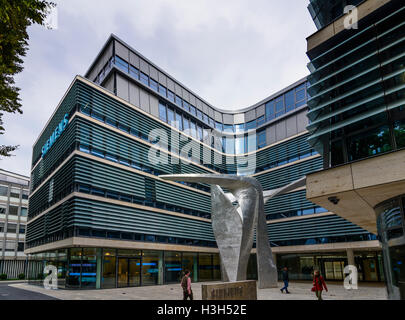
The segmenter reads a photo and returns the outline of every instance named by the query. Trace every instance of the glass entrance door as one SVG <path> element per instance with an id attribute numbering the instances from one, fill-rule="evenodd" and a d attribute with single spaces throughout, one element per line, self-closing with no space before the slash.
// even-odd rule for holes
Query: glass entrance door
<path id="1" fill-rule="evenodd" d="M 126 258 L 118 258 L 118 287 L 140 286 L 140 276 L 141 272 L 140 259 Z"/>
<path id="2" fill-rule="evenodd" d="M 326 280 L 343 280 L 344 278 L 344 273 L 343 275 L 345 262 L 344 260 L 332 259 L 322 259 L 324 274 Z"/>

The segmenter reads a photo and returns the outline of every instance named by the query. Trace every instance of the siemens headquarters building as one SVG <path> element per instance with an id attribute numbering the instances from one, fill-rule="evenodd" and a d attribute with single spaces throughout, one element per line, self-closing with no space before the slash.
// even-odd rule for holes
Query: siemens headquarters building
<path id="1" fill-rule="evenodd" d="M 210 104 L 116 36 L 111 35 L 84 76 L 76 76 L 33 146 L 31 181 L 25 251 L 30 259 L 57 266 L 59 286 L 69 288 L 107 288 L 155 285 L 177 282 L 185 269 L 191 270 L 193 281 L 221 280 L 221 263 L 210 222 L 211 204 L 209 185 L 163 181 L 159 176 L 164 174 L 201 173 L 250 175 L 258 179 L 265 190 L 274 189 L 323 169 L 325 160 L 311 139 L 314 134 L 308 119 L 311 85 L 305 77 L 250 107 L 234 111 L 224 110 Z M 381 245 L 375 232 L 360 226 L 307 199 L 306 186 L 271 199 L 265 206 L 269 239 L 278 268 L 289 267 L 291 279 L 309 280 L 314 267 L 319 268 L 327 280 L 343 280 L 345 265 L 357 265 L 360 281 L 384 281 Z M 248 278 L 257 278 L 255 246 L 249 259 Z M 43 277 L 41 268 L 31 268 L 28 277 L 33 280 Z"/>

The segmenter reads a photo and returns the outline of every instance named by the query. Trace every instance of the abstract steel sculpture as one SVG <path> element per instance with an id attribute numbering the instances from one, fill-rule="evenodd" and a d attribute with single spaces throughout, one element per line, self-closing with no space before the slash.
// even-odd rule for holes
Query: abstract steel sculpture
<path id="1" fill-rule="evenodd" d="M 252 247 L 256 229 L 256 243 L 258 274 L 258 288 L 265 288 L 277 287 L 277 270 L 273 258 L 268 236 L 266 219 L 264 213 L 264 203 L 273 197 L 305 185 L 305 177 L 281 188 L 264 192 L 261 185 L 254 177 L 216 174 L 184 174 L 182 175 L 164 175 L 160 176 L 163 180 L 179 181 L 195 183 L 205 183 L 211 185 L 211 218 L 213 231 L 220 253 L 225 279 L 232 282 L 246 280 L 248 262 Z M 226 193 L 222 188 L 226 189 Z"/>

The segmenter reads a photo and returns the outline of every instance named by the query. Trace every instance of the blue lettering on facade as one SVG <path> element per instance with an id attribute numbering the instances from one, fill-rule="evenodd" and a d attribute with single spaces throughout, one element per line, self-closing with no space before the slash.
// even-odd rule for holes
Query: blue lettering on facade
<path id="1" fill-rule="evenodd" d="M 69 121 L 68 117 L 69 115 L 67 112 L 64 117 L 55 129 L 51 135 L 42 148 L 42 157 L 44 157 L 44 156 L 66 128 Z"/>

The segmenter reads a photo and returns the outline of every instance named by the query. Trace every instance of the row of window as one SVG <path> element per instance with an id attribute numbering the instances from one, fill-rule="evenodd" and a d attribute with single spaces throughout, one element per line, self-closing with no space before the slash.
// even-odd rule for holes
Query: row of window
<path id="1" fill-rule="evenodd" d="M 10 188 L 10 198 L 14 198 L 19 199 L 21 194 L 21 196 L 23 200 L 28 200 L 29 191 L 27 190 L 22 190 L 18 188 L 12 188 L 14 187 Z M 0 196 L 3 197 L 8 197 L 8 192 L 9 188 L 8 186 L 0 185 Z"/>
<path id="2" fill-rule="evenodd" d="M 216 247 L 216 242 L 212 241 L 174 237 L 145 234 L 115 231 L 110 231 L 95 229 L 80 228 L 76 229 L 77 235 L 80 236 L 102 238 L 121 240 L 137 241 L 148 242 L 163 243 L 184 245 L 197 246 L 212 247 Z"/>
<path id="3" fill-rule="evenodd" d="M 113 62 L 119 69 L 133 77 L 160 94 L 172 102 L 176 105 L 189 113 L 197 119 L 209 126 L 220 131 L 235 133 L 256 129 L 265 123 L 283 115 L 288 112 L 305 105 L 307 100 L 307 82 L 266 103 L 266 111 L 265 115 L 261 116 L 254 120 L 245 123 L 234 125 L 228 124 L 224 124 L 215 120 L 192 105 L 161 84 L 157 82 L 141 71 L 118 56 L 114 57 Z M 107 68 L 109 71 L 110 67 Z M 106 64 L 110 65 L 111 63 Z"/>
<path id="4" fill-rule="evenodd" d="M 377 240 L 377 236 L 373 234 L 369 233 L 365 233 L 363 234 L 357 234 L 340 236 L 322 237 L 303 239 L 286 240 L 278 241 L 272 241 L 270 242 L 272 246 L 286 246 L 307 245 L 325 244 L 330 243 L 347 242 L 362 241 L 366 241 Z"/>
<path id="5" fill-rule="evenodd" d="M 88 185 L 78 184 L 76 188 L 77 191 L 111 199 L 123 201 L 156 208 L 169 211 L 176 212 L 199 217 L 210 219 L 211 215 L 209 213 L 191 209 L 173 205 L 158 201 L 155 200 L 154 197 L 149 197 L 143 198 L 131 195 L 91 186 Z"/>
<path id="6" fill-rule="evenodd" d="M 15 252 L 17 248 L 18 253 L 19 252 L 23 252 L 24 250 L 24 242 L 18 242 L 11 240 L 6 240 L 5 242 L 4 251 L 7 252 Z M 3 248 L 0 245 L 0 252 L 1 252 Z"/>
<path id="7" fill-rule="evenodd" d="M 314 206 L 314 207 L 302 209 L 294 210 L 286 212 L 274 214 L 270 214 L 266 215 L 266 219 L 269 220 L 274 220 L 279 219 L 292 217 L 309 215 L 323 213 L 328 212 L 328 210 L 318 206 Z"/>
<path id="8" fill-rule="evenodd" d="M 13 223 L 7 223 L 7 227 L 4 222 L 0 222 L 0 232 L 15 233 L 17 233 L 17 229 L 17 224 Z M 25 234 L 26 227 L 25 226 L 25 225 L 20 224 L 19 229 L 18 227 L 19 232 L 18 233 L 21 234 Z"/>
<path id="9" fill-rule="evenodd" d="M 167 174 L 167 172 L 164 172 L 153 167 L 146 166 L 138 162 L 129 160 L 125 158 L 116 156 L 116 155 L 102 151 L 87 145 L 80 144 L 79 149 L 80 151 L 94 155 L 98 157 L 136 169 L 156 176 Z M 200 184 L 183 182 L 182 184 L 186 185 L 193 188 L 207 192 L 210 192 L 210 188 Z"/>
<path id="10" fill-rule="evenodd" d="M 236 137 L 222 137 L 222 140 L 217 137 L 212 137 L 218 141 L 212 141 L 212 144 L 219 143 L 227 154 L 244 153 L 250 151 L 249 145 L 255 145 L 255 135 L 248 135 L 250 136 Z M 81 107 L 79 111 L 107 124 L 125 132 L 140 138 L 148 142 L 151 142 L 146 135 L 131 127 L 129 127 L 100 114 L 87 107 Z M 288 157 L 256 168 L 256 173 L 302 159 L 317 154 L 314 149 L 308 152 L 300 153 Z M 206 164 L 199 159 L 194 158 L 190 156 L 188 160 L 195 162 L 199 164 L 226 174 L 235 174 L 235 172 L 224 170 L 213 165 Z M 210 134 L 204 129 L 194 123 L 191 127 L 192 136 L 202 137 L 204 131 L 204 137 L 206 137 Z M 264 130 L 257 132 L 256 137 L 258 148 L 265 146 L 266 142 L 266 132 Z M 134 168 L 142 168 L 138 169 L 157 175 L 164 174 L 151 167 L 148 167 L 144 170 L 141 164 L 136 163 Z M 94 150 L 94 155 L 106 158 L 106 155 L 101 151 Z M 131 161 L 127 160 L 123 160 L 122 164 L 132 166 Z M 160 103 L 160 108 L 162 111 L 164 106 L 165 114 L 166 116 L 166 110 L 171 110 Z M 180 113 L 176 112 L 176 120 L 183 119 Z M 185 127 L 182 125 L 179 130 L 184 132 L 186 128 L 190 131 L 190 127 Z M 161 147 L 171 152 L 171 147 L 163 145 Z M 89 147 L 83 145 L 83 151 L 88 152 Z M 108 156 L 114 161 L 115 161 L 115 156 Z M 177 124 L 182 123 L 188 123 L 188 119 L 186 122 L 177 122 Z M 197 130 L 193 130 L 192 128 L 197 128 Z"/>
<path id="11" fill-rule="evenodd" d="M 9 205 L 8 215 L 18 216 L 18 211 L 19 207 L 17 206 Z M 22 216 L 26 217 L 28 209 L 25 207 L 21 207 L 20 216 Z M 4 205 L 0 205 L 0 214 L 6 215 L 6 208 Z"/>

